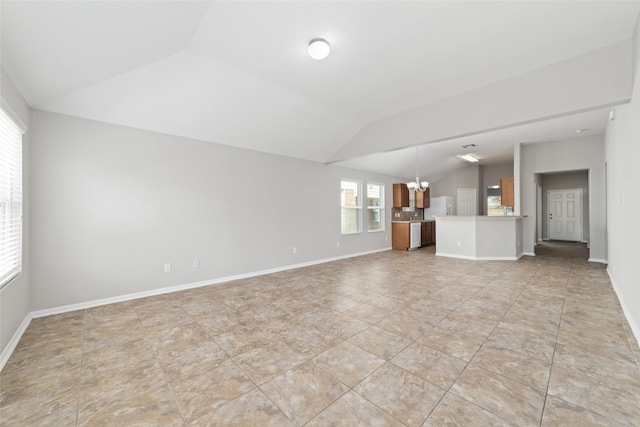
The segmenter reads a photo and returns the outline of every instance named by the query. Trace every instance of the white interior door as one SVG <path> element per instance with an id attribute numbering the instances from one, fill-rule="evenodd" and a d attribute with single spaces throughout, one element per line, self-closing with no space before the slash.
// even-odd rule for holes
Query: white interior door
<path id="1" fill-rule="evenodd" d="M 469 216 L 473 216 L 477 215 L 477 205 L 476 188 L 457 188 L 457 207 L 456 211 L 457 215 Z"/>
<path id="2" fill-rule="evenodd" d="M 548 190 L 548 201 L 547 205 L 548 215 L 548 232 L 550 241 L 551 240 L 582 241 L 582 233 L 583 229 L 582 222 L 582 189 L 573 189 L 571 190 Z"/>

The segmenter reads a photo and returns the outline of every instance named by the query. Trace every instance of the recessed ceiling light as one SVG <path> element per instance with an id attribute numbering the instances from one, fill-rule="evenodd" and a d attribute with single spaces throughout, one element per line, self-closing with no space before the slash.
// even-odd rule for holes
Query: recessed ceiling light
<path id="1" fill-rule="evenodd" d="M 462 155 L 459 155 L 458 157 L 468 162 L 473 162 L 471 163 L 480 162 L 478 161 L 480 160 L 471 154 L 466 154 Z"/>
<path id="2" fill-rule="evenodd" d="M 587 131 L 590 129 L 584 128 L 582 129 L 578 129 L 577 128 L 576 133 L 582 133 Z"/>
<path id="3" fill-rule="evenodd" d="M 311 58 L 318 60 L 325 59 L 329 55 L 330 51 L 330 47 L 329 43 L 325 40 L 321 38 L 316 38 L 311 40 L 308 47 L 308 52 Z"/>

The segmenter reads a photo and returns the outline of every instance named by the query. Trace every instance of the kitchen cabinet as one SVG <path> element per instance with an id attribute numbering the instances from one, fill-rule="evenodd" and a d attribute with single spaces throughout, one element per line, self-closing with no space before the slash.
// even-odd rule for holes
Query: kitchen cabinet
<path id="1" fill-rule="evenodd" d="M 397 183 L 393 185 L 393 207 L 396 208 L 409 207 L 410 205 L 409 191 L 407 186 L 403 183 Z"/>
<path id="2" fill-rule="evenodd" d="M 411 222 L 407 221 L 401 222 L 392 222 L 392 249 L 407 250 L 411 248 L 411 226 L 420 227 L 415 231 L 419 231 L 420 245 L 419 247 L 429 246 L 435 244 L 435 221 L 415 221 Z M 419 246 L 415 246 L 416 249 Z"/>
<path id="3" fill-rule="evenodd" d="M 501 202 L 501 206 L 513 207 L 515 203 L 514 190 L 514 178 L 512 177 L 510 178 L 503 178 L 500 180 Z"/>
<path id="4" fill-rule="evenodd" d="M 410 243 L 410 222 L 392 222 L 392 248 L 400 250 L 408 250 Z"/>
<path id="5" fill-rule="evenodd" d="M 422 222 L 421 227 L 421 247 L 429 246 L 435 244 L 435 231 L 436 221 L 429 221 L 427 222 Z"/>
<path id="6" fill-rule="evenodd" d="M 418 208 L 429 208 L 430 206 L 430 188 L 427 188 L 425 192 L 417 191 L 415 193 L 415 207 Z"/>

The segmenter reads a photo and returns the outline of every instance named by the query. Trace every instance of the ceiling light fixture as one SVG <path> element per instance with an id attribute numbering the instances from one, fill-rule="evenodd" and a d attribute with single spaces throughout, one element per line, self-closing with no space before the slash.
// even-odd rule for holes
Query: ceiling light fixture
<path id="1" fill-rule="evenodd" d="M 409 182 L 406 184 L 409 190 L 424 192 L 426 191 L 429 185 L 429 182 L 425 181 L 421 182 L 419 177 L 418 174 L 418 146 L 416 146 L 416 177 L 415 182 Z"/>
<path id="2" fill-rule="evenodd" d="M 325 59 L 329 55 L 330 51 L 330 47 L 329 43 L 325 40 L 321 38 L 316 38 L 311 40 L 308 46 L 308 52 L 311 57 L 316 60 L 320 60 Z"/>
<path id="3" fill-rule="evenodd" d="M 471 154 L 466 154 L 462 155 L 459 155 L 458 157 L 468 162 L 474 163 L 476 162 L 480 162 L 478 161 L 480 160 Z"/>

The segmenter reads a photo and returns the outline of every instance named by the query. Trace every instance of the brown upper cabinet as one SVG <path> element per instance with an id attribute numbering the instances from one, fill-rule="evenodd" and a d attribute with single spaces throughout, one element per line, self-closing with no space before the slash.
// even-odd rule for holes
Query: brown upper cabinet
<path id="1" fill-rule="evenodd" d="M 415 207 L 418 208 L 429 208 L 430 206 L 430 188 L 427 188 L 425 192 L 417 191 L 415 193 Z"/>
<path id="2" fill-rule="evenodd" d="M 500 180 L 501 200 L 501 205 L 504 206 L 513 207 L 515 203 L 514 192 L 514 178 L 513 177 L 509 178 L 503 178 Z"/>
<path id="3" fill-rule="evenodd" d="M 393 185 L 393 208 L 410 207 L 409 191 L 405 183 L 398 183 Z"/>

